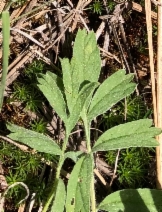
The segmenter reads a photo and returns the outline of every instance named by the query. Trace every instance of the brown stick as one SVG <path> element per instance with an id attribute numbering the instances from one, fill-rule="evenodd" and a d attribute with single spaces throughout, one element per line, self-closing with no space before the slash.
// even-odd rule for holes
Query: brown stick
<path id="1" fill-rule="evenodd" d="M 157 48 L 158 46 L 157 53 L 157 114 L 154 115 L 157 115 L 157 127 L 162 128 L 162 88 L 161 90 L 162 82 L 162 68 L 161 70 L 162 64 L 162 8 L 160 5 L 158 8 L 158 41 Z M 160 144 L 160 146 L 156 148 L 157 169 L 157 188 L 162 189 L 162 134 L 158 136 L 158 140 Z M 159 3 L 162 3 L 162 0 L 159 0 Z"/>
<path id="2" fill-rule="evenodd" d="M 154 113 L 154 122 L 156 127 L 157 123 L 157 108 L 156 97 L 156 93 L 154 71 L 154 61 L 153 48 L 153 44 L 152 40 L 153 42 L 152 33 L 152 29 L 151 12 L 150 14 L 151 8 L 151 2 L 147 0 L 145 2 L 146 18 L 147 27 L 148 39 L 149 56 L 150 68 L 151 76 L 152 92 L 153 105 Z"/>
<path id="3" fill-rule="evenodd" d="M 128 9 L 131 9 L 145 14 L 145 10 L 141 5 L 136 3 L 132 1 L 133 2 L 128 2 L 128 7 L 127 5 Z M 151 12 L 151 16 L 153 19 L 157 19 L 157 13 L 156 13 L 152 11 L 149 12 Z M 146 3 L 145 4 L 146 6 Z"/>

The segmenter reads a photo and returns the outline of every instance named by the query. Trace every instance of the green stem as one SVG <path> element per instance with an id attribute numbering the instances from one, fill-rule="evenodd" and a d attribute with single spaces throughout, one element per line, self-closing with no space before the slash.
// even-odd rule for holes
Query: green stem
<path id="1" fill-rule="evenodd" d="M 92 212 L 96 212 L 96 202 L 95 193 L 94 180 L 94 175 L 92 176 L 91 185 L 91 208 Z"/>
<path id="2" fill-rule="evenodd" d="M 90 134 L 90 124 L 87 119 L 86 117 L 83 121 L 84 122 L 84 126 L 86 138 L 87 148 L 89 154 L 91 151 L 91 147 Z"/>
<path id="3" fill-rule="evenodd" d="M 62 166 L 64 162 L 64 157 L 67 144 L 68 140 L 68 134 L 66 134 L 65 140 L 64 140 L 62 148 L 62 155 L 60 155 L 60 157 L 57 168 L 56 175 L 52 188 L 47 200 L 45 205 L 42 211 L 42 212 L 46 212 L 48 210 L 51 203 L 56 193 L 58 184 L 61 171 Z"/>
<path id="4" fill-rule="evenodd" d="M 0 84 L 0 113 L 2 108 L 4 95 L 6 81 L 8 69 L 8 64 L 9 50 L 9 46 L 10 30 L 10 26 L 9 13 L 8 11 L 4 11 L 3 13 L 2 11 L 2 27 L 3 43 L 3 69 L 2 76 Z"/>
<path id="5" fill-rule="evenodd" d="M 85 132 L 87 144 L 87 149 L 89 154 L 91 152 L 91 148 L 90 133 L 90 125 L 91 125 L 87 119 L 86 117 L 83 121 L 84 123 Z M 91 183 L 91 187 L 90 191 L 91 189 L 90 195 L 91 193 L 91 208 L 92 212 L 96 212 L 96 201 L 95 194 L 94 179 L 94 175 L 92 175 Z"/>

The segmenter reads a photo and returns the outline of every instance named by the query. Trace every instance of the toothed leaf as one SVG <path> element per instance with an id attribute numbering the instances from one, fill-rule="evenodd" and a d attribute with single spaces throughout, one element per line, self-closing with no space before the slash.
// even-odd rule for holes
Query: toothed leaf
<path id="1" fill-rule="evenodd" d="M 67 107 L 64 99 L 63 92 L 63 83 L 61 79 L 62 78 L 60 78 L 54 74 L 50 72 L 48 72 L 44 75 L 41 76 L 43 77 L 38 79 L 39 84 L 38 86 L 53 108 L 64 122 L 66 123 L 67 119 L 67 113 L 66 115 Z"/>
<path id="2" fill-rule="evenodd" d="M 133 79 L 133 74 L 131 74 L 125 75 L 125 70 L 120 70 L 108 78 L 100 85 L 95 94 L 92 100 L 89 110 L 88 115 L 88 119 L 91 120 L 110 109 L 113 106 L 118 102 L 125 97 L 129 95 L 135 90 L 136 85 L 137 84 L 129 82 Z"/>
<path id="3" fill-rule="evenodd" d="M 93 152 L 100 151 L 104 151 L 134 147 L 154 147 L 159 145 L 159 144 L 154 137 L 159 134 L 161 133 L 161 129 L 155 128 L 156 127 L 151 127 L 152 123 L 152 120 L 146 119 L 141 119 L 143 120 L 138 120 L 116 126 L 108 130 L 100 136 L 98 140 L 96 142 L 92 150 Z"/>
<path id="4" fill-rule="evenodd" d="M 81 212 L 86 212 L 90 211 L 90 185 L 93 173 L 93 160 L 92 155 L 86 155 L 79 159 L 74 167 L 69 179 L 67 189 L 66 209 L 66 212 L 78 212 L 83 211 Z"/>
<path id="5" fill-rule="evenodd" d="M 59 155 L 61 154 L 61 150 L 59 146 L 57 145 L 55 141 L 54 141 L 50 138 L 44 135 L 31 130 L 28 130 L 22 127 L 20 127 L 16 125 L 12 124 L 8 124 L 7 127 L 11 132 L 8 136 L 10 138 L 14 140 L 22 143 L 34 149 L 39 152 L 42 152 L 51 154 L 55 155 Z"/>
<path id="6" fill-rule="evenodd" d="M 83 108 L 85 104 L 87 99 L 91 94 L 94 90 L 98 84 L 99 83 L 93 82 L 95 83 L 89 83 L 87 84 L 83 87 L 75 101 L 75 103 L 72 108 L 71 113 L 68 119 L 66 128 L 69 133 L 72 129 L 73 129 L 79 118 Z"/>
<path id="7" fill-rule="evenodd" d="M 73 52 L 73 56 L 70 63 L 68 59 L 62 59 L 61 62 L 63 73 L 63 80 L 65 88 L 65 92 L 69 110 L 71 113 L 74 103 L 75 105 L 75 98 L 77 98 L 79 93 L 85 82 L 97 82 L 99 77 L 101 66 L 101 62 L 99 50 L 96 41 L 95 33 L 94 32 L 90 32 L 88 33 L 84 30 L 78 30 L 78 32 L 74 43 Z"/>

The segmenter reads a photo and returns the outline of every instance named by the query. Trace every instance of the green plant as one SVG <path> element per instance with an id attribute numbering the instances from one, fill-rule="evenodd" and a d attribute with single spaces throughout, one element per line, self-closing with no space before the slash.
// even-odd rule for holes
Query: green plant
<path id="1" fill-rule="evenodd" d="M 103 3 L 99 0 L 95 0 L 91 3 L 93 4 L 88 8 L 94 11 L 93 12 L 101 15 L 101 14 L 103 10 Z"/>
<path id="2" fill-rule="evenodd" d="M 15 1 L 11 0 L 12 4 L 10 5 L 14 8 L 16 8 L 23 5 L 28 1 L 26 0 L 13 0 Z"/>
<path id="3" fill-rule="evenodd" d="M 104 129 L 104 131 L 112 127 L 123 123 L 140 119 L 147 118 L 151 115 L 152 111 L 151 109 L 148 110 L 141 96 L 136 96 L 135 98 L 133 94 L 132 96 L 126 97 L 125 100 L 120 101 L 119 103 L 114 106 L 108 111 L 104 114 L 103 115 L 99 125 L 101 126 L 99 127 Z"/>
<path id="4" fill-rule="evenodd" d="M 14 87 L 13 97 L 19 100 L 20 101 L 27 101 L 28 96 L 29 94 L 29 90 L 28 86 L 21 83 L 14 83 L 13 89 Z"/>
<path id="5" fill-rule="evenodd" d="M 7 194 L 7 198 L 9 199 L 14 197 L 13 203 L 16 205 L 18 205 L 18 201 L 19 203 L 25 196 L 25 190 L 20 186 L 13 186 L 15 187 L 11 188 Z M 17 182 L 18 182 L 22 181 L 22 176 L 20 175 L 18 175 L 14 173 L 14 175 L 12 172 L 8 172 L 10 173 L 6 176 L 6 178 L 8 185 L 11 185 Z"/>
<path id="6" fill-rule="evenodd" d="M 115 6 L 116 5 L 114 1 L 110 0 L 109 2 L 108 0 L 108 5 L 107 6 L 110 12 L 112 12 L 114 10 Z"/>
<path id="7" fill-rule="evenodd" d="M 2 14 L 2 27 L 3 43 L 3 68 L 1 80 L 0 87 L 0 113 L 2 108 L 3 102 L 5 88 L 5 84 L 8 70 L 8 65 L 9 49 L 9 45 L 10 31 L 10 27 L 9 12 L 7 11 L 3 11 Z"/>
<path id="8" fill-rule="evenodd" d="M 18 182 L 24 182 L 28 187 L 31 193 L 37 191 L 36 199 L 36 203 L 41 200 L 43 199 L 43 195 L 45 187 L 45 183 L 42 181 L 38 181 L 38 177 L 43 167 L 42 158 L 48 159 L 45 154 L 40 154 L 26 153 L 22 151 L 16 147 L 10 144 L 9 144 L 2 141 L 0 143 L 0 160 L 5 168 L 6 173 L 5 174 L 8 185 L 11 185 Z M 15 208 L 19 206 L 19 202 L 25 197 L 26 193 L 25 189 L 21 186 L 13 186 L 7 193 L 6 199 L 7 198 L 9 202 L 11 198 L 11 204 L 13 204 Z"/>
<path id="9" fill-rule="evenodd" d="M 93 146 L 91 144 L 91 138 L 90 131 L 91 121 L 99 115 L 104 113 L 123 98 L 131 94 L 135 89 L 136 85 L 130 81 L 133 79 L 133 74 L 125 75 L 125 70 L 119 70 L 99 85 L 98 80 L 101 66 L 101 62 L 98 48 L 96 42 L 95 34 L 91 32 L 87 34 L 85 30 L 79 30 L 73 48 L 73 55 L 71 62 L 67 59 L 62 59 L 61 62 L 63 73 L 63 79 L 50 72 L 48 72 L 38 79 L 39 84 L 38 86 L 54 109 L 63 121 L 65 125 L 66 131 L 65 138 L 61 147 L 51 138 L 42 134 L 11 124 L 8 125 L 8 129 L 12 132 L 8 136 L 13 139 L 25 144 L 38 151 L 59 156 L 59 161 L 57 165 L 57 172 L 49 196 L 42 212 L 46 212 L 47 210 L 61 212 L 66 208 L 66 212 L 82 211 L 89 212 L 89 211 L 96 212 L 97 210 L 116 211 L 124 208 L 124 205 L 129 205 L 129 198 L 126 192 L 127 202 L 120 200 L 120 192 L 112 194 L 107 197 L 98 205 L 96 205 L 93 170 L 94 166 L 94 159 L 93 154 L 98 151 L 106 151 L 118 149 L 123 149 L 131 147 L 152 147 L 160 145 L 153 137 L 161 133 L 162 130 L 152 127 L 152 121 L 148 119 L 139 120 L 124 124 L 119 125 L 108 130 L 101 135 Z M 86 152 L 67 152 L 66 148 L 68 143 L 68 139 L 75 125 L 81 116 L 84 125 L 87 150 Z M 66 158 L 71 158 L 76 163 L 71 173 L 66 189 L 63 181 L 60 177 L 61 168 Z M 159 195 L 159 191 L 153 191 L 147 190 L 148 196 L 147 200 L 151 200 L 151 192 L 155 195 Z M 138 193 L 143 200 L 145 194 L 138 190 L 129 191 L 129 193 Z M 137 195 L 133 197 L 134 202 L 138 201 Z M 118 199 L 117 204 L 113 204 Z M 161 207 L 158 203 L 156 207 Z M 152 203 L 149 207 L 153 207 Z"/>
<path id="10" fill-rule="evenodd" d="M 149 162 L 152 160 L 150 154 L 150 150 L 151 152 L 154 150 L 147 148 L 128 148 L 130 149 L 122 150 L 120 151 L 120 155 L 117 170 L 118 177 L 120 185 L 117 185 L 120 187 L 124 185 L 124 188 L 130 188 L 143 187 L 143 185 L 146 181 L 147 171 Z M 106 130 L 116 125 L 121 124 L 125 122 L 128 122 L 149 117 L 152 112 L 152 111 L 147 109 L 146 105 L 143 100 L 141 96 L 134 97 L 132 95 L 123 100 L 116 105 L 109 111 L 103 115 L 101 122 L 102 127 L 105 131 Z M 106 153 L 106 160 L 109 164 L 114 166 L 115 164 L 116 155 L 116 151 L 110 151 Z M 126 121 L 125 119 L 126 116 Z"/>
<path id="11" fill-rule="evenodd" d="M 127 188 L 132 188 L 143 187 L 143 184 L 146 183 L 148 170 L 149 166 L 148 166 L 150 161 L 151 161 L 150 151 L 149 147 L 148 149 L 144 148 L 129 148 L 131 149 L 121 150 L 117 173 L 118 172 L 120 185 L 126 186 L 124 187 Z"/>
<path id="12" fill-rule="evenodd" d="M 31 84 L 23 85 L 22 83 L 18 82 L 16 83 L 15 82 L 13 88 L 14 86 L 13 98 L 11 99 L 16 99 L 25 103 L 26 105 L 26 109 L 28 110 L 35 111 L 33 112 L 37 111 L 40 106 L 41 106 L 42 102 L 42 97 L 38 89 L 34 87 L 36 86 Z"/>
<path id="13" fill-rule="evenodd" d="M 43 73 L 45 73 L 45 65 L 42 61 L 38 60 L 36 60 L 32 62 L 24 71 L 24 75 L 28 78 L 29 78 L 30 81 L 34 83 L 36 80 L 37 82 L 37 77 L 41 75 Z"/>
<path id="14" fill-rule="evenodd" d="M 31 92 L 29 94 L 28 92 L 28 97 L 26 101 L 26 109 L 29 110 L 34 111 L 38 111 L 38 108 L 40 108 L 42 104 L 42 97 L 40 93 L 37 89 L 31 88 Z"/>
<path id="15" fill-rule="evenodd" d="M 34 119 L 33 123 L 31 123 L 31 129 L 37 132 L 41 133 L 45 133 L 46 131 L 46 127 L 47 123 L 46 123 L 41 119 L 42 120 L 37 120 L 39 121 L 35 120 Z"/>
<path id="16" fill-rule="evenodd" d="M 38 110 L 42 105 L 43 97 L 40 92 L 40 91 L 37 86 L 37 77 L 41 76 L 42 73 L 45 73 L 48 67 L 41 61 L 39 60 L 35 60 L 35 61 L 28 65 L 29 66 L 25 69 L 24 70 L 22 74 L 23 78 L 23 84 L 21 78 L 15 82 L 14 81 L 13 88 L 13 96 L 11 100 L 12 101 L 16 100 L 15 99 L 24 103 L 25 103 L 27 111 L 28 110 L 30 110 L 34 112 L 38 111 Z"/>

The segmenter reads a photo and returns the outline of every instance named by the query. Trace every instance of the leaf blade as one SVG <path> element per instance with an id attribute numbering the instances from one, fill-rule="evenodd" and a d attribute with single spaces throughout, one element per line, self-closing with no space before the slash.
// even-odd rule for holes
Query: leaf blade
<path id="1" fill-rule="evenodd" d="M 70 177 L 67 188 L 66 210 L 68 212 L 73 212 L 86 211 L 84 212 L 90 211 L 90 184 L 93 174 L 93 160 L 92 155 L 86 155 L 79 159 L 75 165 Z"/>
<path id="2" fill-rule="evenodd" d="M 104 151 L 134 147 L 154 147 L 159 145 L 159 144 L 153 137 L 161 133 L 161 130 L 157 128 L 151 127 L 152 123 L 152 121 L 148 119 L 141 119 L 143 120 L 134 121 L 119 125 L 112 128 L 108 130 L 99 137 L 94 146 L 92 149 L 93 152 L 100 151 Z"/>
<path id="3" fill-rule="evenodd" d="M 82 151 L 72 152 L 74 151 L 69 151 L 65 153 L 64 160 L 67 158 L 69 158 L 75 162 L 76 163 L 79 158 L 84 154 Z"/>
<path id="4" fill-rule="evenodd" d="M 63 84 L 61 78 L 60 78 L 54 74 L 50 72 L 48 72 L 44 75 L 42 75 L 42 78 L 38 78 L 39 85 L 38 86 L 39 88 L 42 92 L 49 102 L 50 104 L 54 109 L 63 121 L 66 123 L 67 118 L 66 109 L 66 105 L 63 94 Z"/>
<path id="5" fill-rule="evenodd" d="M 66 128 L 69 133 L 73 128 L 77 122 L 79 118 L 83 108 L 85 104 L 86 102 L 87 104 L 87 99 L 89 99 L 89 97 L 92 93 L 96 87 L 97 85 L 98 87 L 98 83 L 94 82 L 93 82 L 86 84 L 82 89 L 79 94 L 75 101 L 75 104 L 74 104 L 70 115 L 67 121 L 67 128 Z"/>
<path id="6" fill-rule="evenodd" d="M 38 151 L 41 152 L 57 155 L 59 155 L 61 154 L 61 150 L 59 146 L 50 138 L 42 134 L 32 131 L 33 130 L 28 130 L 22 127 L 20 127 L 16 125 L 12 124 L 8 124 L 7 127 L 11 132 L 8 136 L 10 138 L 14 140 L 16 140 L 22 143 L 27 145 L 32 148 L 33 148 Z"/>
<path id="7" fill-rule="evenodd" d="M 137 212 L 141 211 L 143 212 L 147 211 L 146 212 L 152 211 L 150 212 L 157 212 L 162 211 L 162 205 L 161 201 L 162 197 L 162 192 L 161 190 L 149 189 L 126 189 L 124 190 L 118 191 L 111 194 L 104 199 L 100 204 L 98 208 L 101 210 L 105 210 L 111 212 L 121 211 L 130 212 L 130 211 Z"/>
<path id="8" fill-rule="evenodd" d="M 72 80 L 72 76 L 71 65 L 69 61 L 69 59 L 65 58 L 63 59 L 61 59 L 61 64 L 63 72 L 63 80 L 65 91 L 64 90 L 66 97 L 67 103 L 69 111 L 70 113 L 71 111 L 71 110 L 73 106 L 73 101 L 74 101 L 73 97 L 72 93 L 73 95 Z"/>
<path id="9" fill-rule="evenodd" d="M 63 179 L 59 179 L 57 188 L 54 201 L 53 202 L 51 209 L 51 212 L 55 212 L 55 211 L 59 212 L 63 212 L 64 210 L 66 195 L 65 186 L 63 181 L 61 180 Z"/>
<path id="10" fill-rule="evenodd" d="M 73 57 L 76 58 L 77 62 L 76 66 L 76 76 L 77 78 L 78 74 L 84 74 L 77 79 L 80 81 L 80 85 L 83 81 L 87 80 L 85 81 L 97 82 L 99 77 L 101 66 L 101 62 L 100 55 L 98 47 L 96 43 L 96 40 L 95 33 L 92 31 L 87 34 L 86 31 L 87 30 L 78 30 L 73 49 Z M 93 73 L 92 75 L 92 71 L 93 69 Z"/>
<path id="11" fill-rule="evenodd" d="M 96 39 L 95 34 L 94 32 L 90 32 L 88 33 L 84 30 L 78 30 L 74 44 L 73 51 L 73 56 L 70 63 L 68 59 L 65 59 L 61 60 L 62 69 L 63 73 L 63 78 L 65 89 L 66 97 L 68 104 L 69 111 L 71 112 L 73 106 L 75 102 L 75 98 L 77 98 L 82 86 L 85 81 L 92 82 L 97 82 L 99 77 L 101 66 L 101 62 L 100 55 L 98 47 L 96 43 Z"/>
<path id="12" fill-rule="evenodd" d="M 107 111 L 108 110 L 119 101 L 125 97 L 129 95 L 135 90 L 136 85 L 137 84 L 129 82 L 132 80 L 133 76 L 133 74 L 131 74 L 125 75 L 125 70 L 120 70 L 108 78 L 100 85 L 95 94 L 92 100 L 89 110 L 88 115 L 88 119 L 91 120 L 97 116 Z"/>

